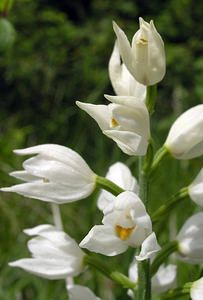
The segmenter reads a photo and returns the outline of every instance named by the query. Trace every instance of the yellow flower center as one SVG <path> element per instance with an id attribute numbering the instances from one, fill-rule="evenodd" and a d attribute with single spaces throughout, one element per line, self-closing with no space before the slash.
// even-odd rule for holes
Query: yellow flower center
<path id="1" fill-rule="evenodd" d="M 125 241 L 130 235 L 134 229 L 135 227 L 128 228 L 124 228 L 119 225 L 116 225 L 115 229 L 116 233 L 121 240 Z"/>
<path id="2" fill-rule="evenodd" d="M 119 125 L 119 124 L 115 118 L 112 118 L 111 121 L 111 127 L 113 127 L 113 128 Z"/>
<path id="3" fill-rule="evenodd" d="M 50 182 L 49 181 L 49 179 L 45 178 L 43 178 L 43 182 L 46 183 Z"/>
<path id="4" fill-rule="evenodd" d="M 140 38 L 137 42 L 138 45 L 147 45 L 148 44 L 148 40 L 144 38 Z"/>

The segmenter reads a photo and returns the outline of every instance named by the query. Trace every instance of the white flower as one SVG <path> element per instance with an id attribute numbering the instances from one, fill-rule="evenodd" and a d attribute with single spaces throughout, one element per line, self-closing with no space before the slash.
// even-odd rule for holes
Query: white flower
<path id="1" fill-rule="evenodd" d="M 175 287 L 176 285 L 176 279 L 177 271 L 176 273 L 177 267 L 174 265 L 169 265 L 167 266 L 161 265 L 158 270 L 156 274 L 152 277 L 152 283 L 151 281 L 152 287 L 152 291 L 153 293 L 158 294 L 165 292 L 170 289 Z M 129 271 L 129 277 L 132 281 L 137 282 L 138 280 L 138 264 L 136 258 L 134 258 L 134 259 L 130 266 Z M 130 289 L 128 292 L 129 295 L 133 295 Z"/>
<path id="2" fill-rule="evenodd" d="M 118 162 L 110 166 L 110 167 L 105 177 L 113 182 L 125 190 L 131 191 L 137 193 L 138 193 L 138 186 L 136 178 L 132 176 L 132 174 L 129 168 L 124 164 L 120 162 Z M 103 211 L 104 211 L 107 206 L 112 202 L 114 201 L 116 197 L 112 194 L 106 190 L 102 190 L 98 198 L 97 203 L 99 209 Z"/>
<path id="3" fill-rule="evenodd" d="M 113 202 L 107 207 L 106 212 L 102 221 L 103 225 L 98 225 L 94 226 L 80 244 L 81 248 L 86 248 L 91 251 L 109 256 L 117 255 L 127 250 L 128 246 L 134 247 L 138 247 L 142 244 L 146 237 L 152 233 L 152 225 L 150 217 L 147 213 L 144 205 L 137 195 L 134 193 L 129 191 L 125 191 L 117 196 Z"/>
<path id="4" fill-rule="evenodd" d="M 13 262 L 9 263 L 10 266 L 15 267 L 19 267 L 29 272 L 41 277 L 49 279 L 59 279 L 76 276 L 82 272 L 84 267 L 83 261 L 85 254 L 79 247 L 75 241 L 69 236 L 67 234 L 51 225 L 45 225 L 40 225 L 31 229 L 24 230 L 24 232 L 30 236 L 37 236 L 28 241 L 28 249 L 32 254 L 32 258 L 19 259 Z"/>
<path id="5" fill-rule="evenodd" d="M 115 22 L 113 22 L 113 27 L 117 37 L 119 50 L 123 61 L 129 71 L 136 80 L 142 84 L 147 85 L 153 85 L 157 83 L 162 80 L 165 74 L 166 65 L 165 58 L 165 53 L 163 40 L 157 31 L 152 20 L 150 23 L 145 22 L 142 18 L 139 18 L 140 28 L 133 37 L 131 46 L 125 34 Z"/>
<path id="6" fill-rule="evenodd" d="M 177 239 L 178 243 L 178 258 L 187 263 L 196 264 L 203 263 L 203 212 L 201 212 L 194 215 L 187 220 L 181 229 L 176 239 Z"/>
<path id="7" fill-rule="evenodd" d="M 147 150 L 148 144 L 150 137 L 149 114 L 145 104 L 134 97 L 130 96 L 111 96 L 105 95 L 106 98 L 113 103 L 106 105 L 95 105 L 87 103 L 83 103 L 78 101 L 76 103 L 79 107 L 88 113 L 98 124 L 104 134 L 115 141 L 120 149 L 125 153 L 129 155 L 145 155 Z"/>
<path id="8" fill-rule="evenodd" d="M 86 287 L 79 285 L 71 285 L 73 286 L 68 286 L 69 298 L 67 299 L 72 300 L 100 300 L 100 298 L 96 297 L 90 289 Z"/>
<path id="9" fill-rule="evenodd" d="M 203 277 L 198 280 L 194 282 L 193 282 L 192 286 L 190 290 L 190 296 L 192 300 L 199 300 L 203 299 Z"/>
<path id="10" fill-rule="evenodd" d="M 70 202 L 82 199 L 90 195 L 95 188 L 96 176 L 79 154 L 68 148 L 63 146 L 51 144 L 44 144 L 20 150 L 15 150 L 14 153 L 21 155 L 26 155 L 37 154 L 37 155 L 26 160 L 23 164 L 24 170 L 13 172 L 10 175 L 22 180 L 26 182 L 26 183 L 16 185 L 6 188 L 2 188 L 1 191 L 11 192 L 15 192 L 27 197 L 39 199 L 44 201 L 55 202 L 59 204 Z"/>
<path id="11" fill-rule="evenodd" d="M 170 130 L 167 138 L 165 144 L 165 146 L 171 154 L 173 156 L 177 159 L 191 159 L 203 155 L 203 104 L 201 104 L 191 108 L 185 112 L 175 121 Z"/>
<path id="12" fill-rule="evenodd" d="M 196 203 L 201 206 L 203 206 L 203 167 L 195 179 L 192 183 L 188 188 L 188 192 L 191 199 Z"/>
<path id="13" fill-rule="evenodd" d="M 126 67 L 124 63 L 121 63 L 120 55 L 119 51 L 118 44 L 119 43 L 115 42 L 114 48 L 111 56 L 109 62 L 109 75 L 113 88 L 115 92 L 118 96 L 127 96 L 127 95 L 136 97 L 139 100 L 145 102 L 146 96 L 146 86 L 145 86 L 134 79 L 134 78 L 130 73 Z"/>

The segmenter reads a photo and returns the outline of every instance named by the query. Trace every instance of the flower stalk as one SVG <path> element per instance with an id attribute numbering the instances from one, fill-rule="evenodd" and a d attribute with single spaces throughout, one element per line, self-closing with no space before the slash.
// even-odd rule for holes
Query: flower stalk
<path id="1" fill-rule="evenodd" d="M 150 268 L 150 262 L 148 258 L 147 260 L 141 261 L 138 262 L 138 278 L 137 299 L 139 300 L 150 300 L 151 298 L 151 289 Z M 140 189 L 139 192 L 139 196 L 143 202 L 147 210 L 148 198 L 148 177 L 145 171 L 144 170 L 145 161 L 147 160 L 147 157 L 142 158 L 141 156 L 139 159 L 139 185 Z"/>
<path id="2" fill-rule="evenodd" d="M 107 191 L 111 193 L 115 196 L 119 195 L 121 193 L 125 191 L 120 187 L 110 180 L 106 178 L 99 176 L 97 176 L 96 179 L 96 185 L 101 188 L 106 190 Z"/>
<path id="3" fill-rule="evenodd" d="M 161 161 L 168 153 L 168 149 L 164 146 L 162 146 L 156 153 L 154 157 L 154 158 L 150 172 L 150 176 L 151 175 L 155 172 Z"/>
<path id="4" fill-rule="evenodd" d="M 147 86 L 146 104 L 147 107 L 150 115 L 152 115 L 154 111 L 155 104 L 155 100 L 157 93 L 157 85 L 149 85 L 151 86 Z"/>
<path id="5" fill-rule="evenodd" d="M 92 256 L 88 255 L 87 254 L 84 258 L 84 264 L 90 266 L 99 271 L 104 275 L 115 282 L 121 285 L 125 288 L 134 289 L 136 285 L 136 283 L 130 280 L 128 277 L 121 273 L 117 271 L 111 271 L 107 266 L 102 263 L 96 258 Z"/>
<path id="6" fill-rule="evenodd" d="M 179 299 L 179 297 L 181 297 L 185 295 L 189 295 L 190 293 L 191 288 L 193 283 L 189 282 L 185 284 L 181 287 L 176 288 L 171 290 L 164 295 L 163 295 L 161 299 L 164 300 L 173 299 L 177 299 L 175 298 Z"/>
<path id="7" fill-rule="evenodd" d="M 152 222 L 155 223 L 161 218 L 167 214 L 168 214 L 181 202 L 188 196 L 188 187 L 183 187 L 185 188 L 180 189 L 176 194 L 172 196 L 170 200 L 165 204 L 162 205 L 152 216 Z"/>

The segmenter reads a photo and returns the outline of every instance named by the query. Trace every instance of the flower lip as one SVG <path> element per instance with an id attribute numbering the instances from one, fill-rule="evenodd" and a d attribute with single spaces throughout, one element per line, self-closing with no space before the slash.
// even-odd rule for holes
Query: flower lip
<path id="1" fill-rule="evenodd" d="M 119 225 L 116 225 L 115 228 L 116 233 L 119 238 L 123 241 L 127 240 L 131 234 L 132 232 L 136 227 L 136 226 L 131 227 L 127 228 L 125 228 Z"/>

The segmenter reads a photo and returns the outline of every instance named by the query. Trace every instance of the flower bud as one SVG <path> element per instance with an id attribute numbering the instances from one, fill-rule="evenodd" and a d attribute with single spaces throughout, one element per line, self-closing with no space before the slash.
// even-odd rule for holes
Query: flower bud
<path id="1" fill-rule="evenodd" d="M 203 212 L 201 212 L 194 215 L 187 220 L 181 229 L 176 239 L 177 239 L 178 243 L 178 258 L 183 261 L 187 263 L 194 264 L 198 264 L 203 263 Z"/>
<path id="2" fill-rule="evenodd" d="M 135 79 L 130 73 L 126 67 L 124 63 L 121 63 L 120 55 L 118 46 L 118 42 L 116 40 L 112 54 L 109 61 L 109 75 L 111 82 L 112 85 L 115 92 L 118 96 L 127 96 L 127 95 L 136 97 L 139 101 L 145 102 L 146 98 L 146 86 L 145 86 L 137 81 Z"/>
<path id="3" fill-rule="evenodd" d="M 203 206 L 203 167 L 195 179 L 192 183 L 188 188 L 188 192 L 191 199 L 197 204 L 201 206 Z"/>
<path id="4" fill-rule="evenodd" d="M 96 174 L 91 170 L 87 164 L 79 154 L 69 148 L 54 144 L 45 144 L 19 150 L 15 150 L 14 152 L 20 155 L 26 155 L 37 154 L 37 155 L 26 160 L 23 164 L 24 170 L 13 172 L 10 175 L 22 180 L 26 182 L 24 183 L 1 189 L 2 191 L 9 192 L 15 192 L 26 197 L 42 200 L 42 201 L 53 202 L 60 204 L 76 201 L 88 197 L 94 190 L 96 183 Z"/>
<path id="5" fill-rule="evenodd" d="M 201 104 L 191 108 L 185 112 L 180 116 L 177 119 L 173 124 L 170 130 L 167 138 L 165 143 L 165 147 L 167 148 L 171 155 L 177 159 L 191 159 L 203 155 L 203 104 Z"/>
<path id="6" fill-rule="evenodd" d="M 68 277 L 72 277 L 76 276 L 82 272 L 84 268 L 83 262 L 85 254 L 79 247 L 75 241 L 69 236 L 64 232 L 58 229 L 51 225 L 45 224 L 44 225 L 40 225 L 30 229 L 24 230 L 25 233 L 30 236 L 36 236 L 29 241 L 28 242 L 28 247 L 33 257 L 29 258 L 20 259 L 16 261 L 9 263 L 10 266 L 15 267 L 19 267 L 23 269 L 28 272 L 32 273 L 40 277 L 51 279 L 64 279 Z"/>
<path id="7" fill-rule="evenodd" d="M 119 50 L 123 61 L 129 71 L 136 80 L 142 84 L 147 85 L 153 85 L 157 83 L 162 80 L 165 74 L 166 65 L 165 60 L 165 56 L 164 45 L 163 41 L 161 37 L 157 31 L 152 20 L 148 23 L 141 18 L 139 18 L 140 28 L 133 37 L 131 46 L 125 34 L 115 22 L 113 22 L 113 27 L 117 37 Z"/>
<path id="8" fill-rule="evenodd" d="M 198 300 L 203 299 L 203 277 L 201 278 L 200 279 L 193 282 L 191 287 L 190 290 L 190 296 L 192 300 Z"/>

